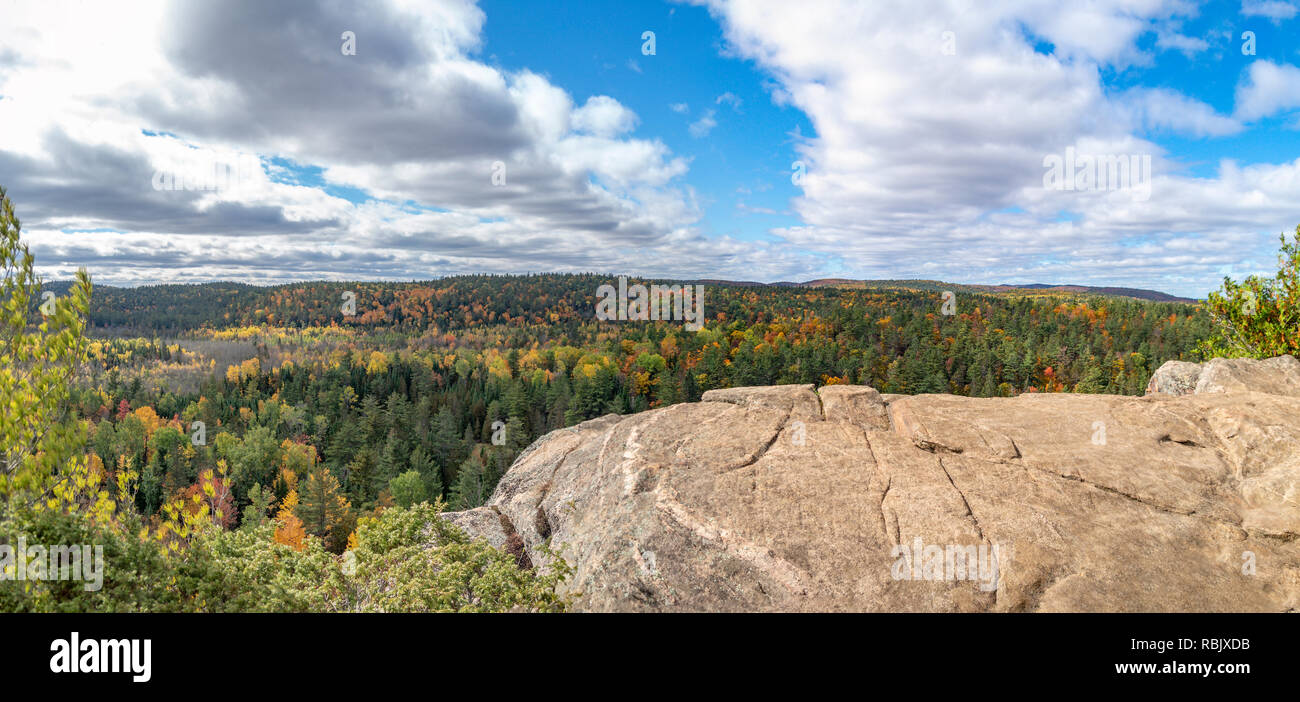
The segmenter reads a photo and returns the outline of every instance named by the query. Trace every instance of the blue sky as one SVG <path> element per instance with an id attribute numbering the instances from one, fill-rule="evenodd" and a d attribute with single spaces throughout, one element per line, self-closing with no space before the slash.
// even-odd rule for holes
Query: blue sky
<path id="1" fill-rule="evenodd" d="M 961 283 L 1070 283 L 1142 287 L 1201 297 L 1223 277 L 1273 272 L 1278 234 L 1300 223 L 1300 23 L 1297 0 L 1021 2 L 930 0 L 888 2 L 741 0 L 527 3 L 472 0 L 274 3 L 240 0 L 213 5 L 144 0 L 126 14 L 92 2 L 9 2 L 0 44 L 0 180 L 15 201 L 42 274 L 58 279 L 85 265 L 100 283 L 132 284 L 226 279 L 262 283 L 317 279 L 424 279 L 460 273 L 566 271 L 777 281 L 824 277 L 941 279 Z M 1128 166 L 1103 182 L 1106 169 L 1073 171 L 1076 159 Z M 646 31 L 654 32 L 655 55 L 642 53 Z M 1070 172 L 1053 173 L 1053 160 L 1068 161 Z"/>
<path id="2" fill-rule="evenodd" d="M 609 2 L 589 1 L 554 3 L 482 2 L 486 15 L 484 57 L 507 70 L 529 69 L 540 72 L 577 95 L 611 95 L 638 114 L 641 124 L 637 132 L 662 139 L 675 153 L 691 157 L 690 183 L 700 193 L 706 231 L 746 239 L 769 238 L 768 229 L 798 223 L 788 204 L 799 191 L 790 181 L 791 163 L 799 158 L 792 146 L 796 139 L 812 132 L 811 123 L 799 109 L 774 104 L 764 83 L 771 82 L 751 61 L 727 55 L 721 28 L 704 7 L 661 2 L 628 3 L 611 13 Z M 655 31 L 656 54 L 644 56 L 640 36 L 646 31 Z M 709 118 L 718 123 L 703 136 L 693 136 L 689 126 Z"/>
<path id="3" fill-rule="evenodd" d="M 1136 87 L 1169 88 L 1199 99 L 1223 114 L 1232 114 L 1240 75 L 1254 61 L 1261 60 L 1294 65 L 1300 57 L 1300 45 L 1296 41 L 1297 24 L 1293 22 L 1274 22 L 1261 15 L 1242 15 L 1240 2 L 1205 3 L 1199 15 L 1184 20 L 1180 29 L 1185 35 L 1204 39 L 1210 46 L 1191 55 L 1178 51 L 1159 52 L 1159 59 L 1150 65 L 1105 71 L 1103 77 L 1107 87 L 1117 92 Z M 1236 159 L 1244 162 L 1277 161 L 1280 155 L 1300 155 L 1300 130 L 1294 129 L 1294 114 L 1263 119 L 1252 129 L 1211 139 L 1182 136 L 1165 129 L 1152 129 L 1147 137 L 1176 156 L 1189 173 L 1203 177 L 1211 176 L 1220 159 Z M 1247 31 L 1255 33 L 1255 54 L 1242 54 L 1242 34 Z M 1147 51 L 1156 51 L 1157 35 L 1148 33 L 1139 43 Z M 1275 9 L 1285 14 L 1280 3 Z"/>

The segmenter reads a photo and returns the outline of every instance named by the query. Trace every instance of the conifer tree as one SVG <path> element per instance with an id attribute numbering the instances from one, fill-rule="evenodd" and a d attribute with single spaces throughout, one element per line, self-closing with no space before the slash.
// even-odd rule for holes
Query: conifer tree
<path id="1" fill-rule="evenodd" d="M 409 464 L 411 469 L 415 471 L 420 475 L 425 487 L 425 491 L 430 500 L 435 500 L 443 495 L 444 490 L 441 478 L 441 471 L 421 446 L 417 447 L 412 453 Z"/>
<path id="2" fill-rule="evenodd" d="M 456 479 L 452 489 L 452 504 L 456 510 L 470 509 L 483 505 L 490 496 L 491 488 L 489 477 L 482 463 L 470 457 L 460 464 Z"/>
<path id="3" fill-rule="evenodd" d="M 351 529 L 352 516 L 350 503 L 344 496 L 337 480 L 326 467 L 317 466 L 300 486 L 299 501 L 293 512 L 301 520 L 305 531 L 325 541 L 327 549 L 336 553 L 342 552 Z"/>

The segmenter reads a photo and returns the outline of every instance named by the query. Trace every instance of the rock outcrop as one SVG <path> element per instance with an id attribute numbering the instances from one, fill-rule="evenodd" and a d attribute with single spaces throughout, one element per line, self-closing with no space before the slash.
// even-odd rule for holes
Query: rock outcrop
<path id="1" fill-rule="evenodd" d="M 1202 364 L 1174 361 L 1165 362 L 1153 375 L 1146 390 L 1147 394 L 1162 393 L 1177 395 L 1251 391 L 1300 397 L 1300 362 L 1290 354 L 1264 360 L 1216 358 Z"/>
<path id="2" fill-rule="evenodd" d="M 1293 611 L 1300 605 L 1300 362 L 1283 357 L 1266 361 L 1221 360 L 1161 367 L 1147 397 L 1051 394 L 985 399 L 941 395 L 883 396 L 870 387 L 800 385 L 709 391 L 699 401 L 621 417 L 610 415 L 543 436 L 518 458 L 486 506 L 446 517 L 497 545 L 522 542 L 527 562 L 546 568 L 545 543 L 559 548 L 576 570 L 569 583 L 583 611 Z"/>

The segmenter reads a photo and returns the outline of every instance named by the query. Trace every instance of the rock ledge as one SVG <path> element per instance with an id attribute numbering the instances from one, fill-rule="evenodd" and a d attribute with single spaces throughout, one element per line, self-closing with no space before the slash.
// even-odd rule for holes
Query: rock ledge
<path id="1" fill-rule="evenodd" d="M 603 611 L 1295 611 L 1300 603 L 1300 364 L 1286 356 L 1264 361 L 1216 359 L 1206 364 L 1167 363 L 1154 375 L 1148 397 L 1054 394 L 982 399 L 945 395 L 883 396 L 870 387 L 797 385 L 709 391 L 702 400 L 622 417 L 611 415 L 548 434 L 530 446 L 502 480 L 487 506 L 445 517 L 499 546 L 516 533 L 531 563 L 547 567 L 541 544 L 559 545 L 576 571 L 569 587 L 580 592 L 579 610 Z"/>

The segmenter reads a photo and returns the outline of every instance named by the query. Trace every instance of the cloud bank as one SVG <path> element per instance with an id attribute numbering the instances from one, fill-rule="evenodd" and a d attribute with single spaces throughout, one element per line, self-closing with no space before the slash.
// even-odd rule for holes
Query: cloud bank
<path id="1" fill-rule="evenodd" d="M 1300 67 L 1263 58 L 1216 70 L 1239 71 L 1231 112 L 1162 85 L 1113 88 L 1103 76 L 1152 66 L 1165 55 L 1203 56 L 1208 38 L 1185 35 L 1183 23 L 1196 9 L 1180 2 L 1106 0 L 1066 6 L 1050 1 L 869 3 L 829 0 L 809 7 L 776 0 L 712 0 L 703 4 L 723 29 L 726 55 L 752 62 L 770 84 L 771 99 L 806 113 L 815 133 L 796 136 L 790 158 L 805 165 L 791 209 L 799 221 L 756 241 L 708 236 L 687 153 L 675 153 L 614 95 L 574 95 L 538 71 L 506 71 L 480 56 L 486 16 L 469 0 L 275 3 L 243 0 L 219 3 L 138 2 L 128 14 L 94 2 L 19 3 L 0 36 L 0 178 L 14 199 L 44 275 L 60 279 L 84 264 L 100 282 L 426 278 L 464 272 L 601 271 L 684 277 L 790 280 L 832 275 L 939 278 L 959 282 L 1060 282 L 1120 284 L 1201 296 L 1222 276 L 1270 269 L 1277 233 L 1294 227 L 1300 194 L 1300 159 L 1261 163 L 1219 162 L 1209 176 L 1196 176 L 1155 138 L 1213 139 L 1242 135 L 1266 120 L 1293 119 L 1300 108 Z M 1147 157 L 1152 166 L 1146 188 L 1044 187 L 1045 160 L 1067 154 Z M 714 104 L 698 112 L 687 131 L 698 146 L 747 117 L 739 97 L 720 84 Z M 220 189 L 156 188 L 160 173 L 200 177 L 216 164 L 240 164 L 237 178 Z M 1296 13 L 1288 2 L 1249 2 L 1242 14 L 1284 24 Z M 344 31 L 356 35 L 355 56 L 342 51 Z M 689 111 L 669 96 L 673 112 Z"/>

